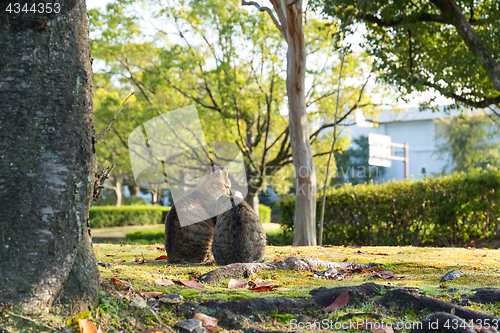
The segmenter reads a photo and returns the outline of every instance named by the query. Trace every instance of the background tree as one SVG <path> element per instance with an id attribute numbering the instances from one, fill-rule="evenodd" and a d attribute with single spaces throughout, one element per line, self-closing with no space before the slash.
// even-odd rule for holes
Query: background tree
<path id="1" fill-rule="evenodd" d="M 139 88 L 137 100 L 122 114 L 131 119 L 132 123 L 116 127 L 120 142 L 125 141 L 130 131 L 141 124 L 137 119 L 144 119 L 146 114 L 151 117 L 196 102 L 208 143 L 219 141 L 235 142 L 243 153 L 249 186 L 247 201 L 258 209 L 257 192 L 269 185 L 283 185 L 286 190 L 295 179 L 289 172 L 293 161 L 286 112 L 285 84 L 286 80 L 286 49 L 280 33 L 266 17 L 240 8 L 235 3 L 211 0 L 187 2 L 182 6 L 176 3 L 155 4 L 147 11 L 154 16 L 153 24 L 156 34 L 148 34 L 141 26 L 141 18 L 124 14 L 129 2 L 116 2 L 109 5 L 106 12 L 90 11 L 91 27 L 96 36 L 92 42 L 93 52 L 96 59 L 105 61 L 106 67 L 101 73 L 111 82 L 119 82 L 120 86 L 109 89 Z M 321 160 L 330 148 L 331 137 L 322 135 L 333 127 L 335 74 L 339 65 L 331 39 L 334 27 L 325 30 L 323 22 L 311 16 L 305 33 L 310 53 L 308 73 L 310 82 L 306 96 L 312 131 L 309 137 L 314 155 Z M 340 123 L 346 123 L 354 110 L 361 108 L 370 115 L 381 111 L 361 90 L 370 71 L 369 60 L 361 54 L 352 54 L 347 59 L 345 70 L 348 79 L 342 87 Z M 338 141 L 337 149 L 345 149 L 348 140 Z M 378 89 L 372 86 L 370 92 L 376 93 Z M 96 93 L 96 106 L 100 97 Z M 96 110 L 96 117 L 102 111 Z"/>
<path id="2" fill-rule="evenodd" d="M 395 1 L 378 0 L 365 2 L 353 15 L 354 23 L 365 23 L 366 29 L 364 48 L 376 58 L 376 67 L 379 71 L 379 78 L 397 88 L 403 101 L 412 92 L 437 92 L 446 97 L 451 98 L 458 104 L 481 108 L 491 106 L 497 113 L 500 102 L 500 64 L 498 60 L 500 56 L 500 2 L 493 0 L 478 1 L 460 0 L 411 0 Z M 358 0 L 315 0 L 315 4 L 320 7 L 327 16 L 345 23 L 356 6 Z M 421 107 L 428 107 L 433 100 L 431 99 Z"/>
<path id="3" fill-rule="evenodd" d="M 489 165 L 499 167 L 500 165 L 500 146 L 498 134 L 498 130 L 494 128 L 495 124 L 490 118 L 483 114 L 473 115 L 468 114 L 464 117 L 455 117 L 437 120 L 436 133 L 440 143 L 437 146 L 437 154 L 441 160 L 451 160 L 452 171 L 467 171 L 473 168 L 480 167 L 484 168 Z M 446 166 L 442 172 L 446 172 Z"/>
<path id="4" fill-rule="evenodd" d="M 379 167 L 371 166 L 368 164 L 369 156 L 369 150 L 368 137 L 364 136 L 361 136 L 353 140 L 353 145 L 346 150 L 335 154 L 336 170 L 336 176 L 331 181 L 331 185 L 333 186 L 347 182 L 355 185 L 365 183 L 369 183 L 375 180 L 384 173 L 385 167 Z"/>
<path id="5" fill-rule="evenodd" d="M 71 1 L 62 0 L 54 3 L 53 14 L 26 12 L 15 13 L 7 11 L 10 2 L 1 2 L 0 7 L 0 98 L 0 198 L 2 204 L 0 218 L 0 303 L 13 302 L 16 307 L 31 313 L 42 312 L 56 305 L 71 313 L 87 310 L 98 302 L 99 274 L 89 235 L 89 208 L 93 194 L 96 169 L 95 143 L 96 137 L 93 122 L 92 97 L 92 74 L 88 32 L 88 21 L 85 0 Z M 33 2 L 20 0 L 20 6 L 34 6 Z"/>

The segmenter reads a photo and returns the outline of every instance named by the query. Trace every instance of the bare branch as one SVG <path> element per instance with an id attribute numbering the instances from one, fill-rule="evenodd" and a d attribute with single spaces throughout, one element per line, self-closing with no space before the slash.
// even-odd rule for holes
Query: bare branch
<path id="1" fill-rule="evenodd" d="M 109 123 L 108 127 L 102 132 L 97 136 L 96 141 L 98 141 L 106 132 L 110 130 L 112 124 L 121 110 L 124 105 L 127 101 L 134 93 L 133 91 L 125 100 L 121 105 L 117 112 L 116 112 L 114 116 Z"/>
<path id="2" fill-rule="evenodd" d="M 257 2 L 253 1 L 250 1 L 242 0 L 242 4 L 243 6 L 248 5 L 255 6 L 259 11 L 263 12 L 267 12 L 270 17 L 275 25 L 282 34 L 284 37 L 285 35 L 283 29 L 280 23 L 276 17 L 274 15 L 272 10 L 268 7 L 264 6 L 260 6 Z"/>

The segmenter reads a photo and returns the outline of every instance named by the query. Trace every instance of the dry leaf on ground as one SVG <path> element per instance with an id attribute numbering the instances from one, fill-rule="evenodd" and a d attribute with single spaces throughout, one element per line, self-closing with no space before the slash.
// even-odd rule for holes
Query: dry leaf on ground
<path id="1" fill-rule="evenodd" d="M 174 285 L 173 281 L 167 279 L 161 278 L 159 278 L 154 281 L 155 284 L 163 286 L 172 286 Z"/>
<path id="2" fill-rule="evenodd" d="M 249 287 L 248 283 L 240 281 L 236 279 L 230 279 L 229 283 L 227 288 L 232 289 L 248 289 Z"/>
<path id="3" fill-rule="evenodd" d="M 345 307 L 348 304 L 349 300 L 349 291 L 346 291 L 338 297 L 337 297 L 333 303 L 326 308 L 325 307 L 324 311 L 329 312 L 331 312 L 337 309 L 341 309 Z"/>
<path id="4" fill-rule="evenodd" d="M 176 279 L 172 281 L 175 283 L 180 284 L 190 288 L 201 289 L 205 289 L 205 286 L 198 282 L 193 280 L 180 280 Z"/>
<path id="5" fill-rule="evenodd" d="M 157 298 L 159 296 L 164 294 L 164 293 L 156 291 L 153 291 L 149 292 L 139 292 L 139 294 L 143 297 L 148 298 L 146 299 L 153 298 Z"/>

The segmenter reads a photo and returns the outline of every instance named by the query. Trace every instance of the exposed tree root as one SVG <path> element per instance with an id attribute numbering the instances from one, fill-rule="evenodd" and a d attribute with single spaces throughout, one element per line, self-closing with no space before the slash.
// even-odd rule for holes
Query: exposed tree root
<path id="1" fill-rule="evenodd" d="M 477 324 L 490 322 L 490 326 L 500 320 L 495 316 L 475 311 L 432 297 L 420 294 L 418 288 L 400 288 L 369 283 L 356 286 L 352 286 L 332 288 L 319 288 L 311 291 L 312 298 L 281 298 L 277 297 L 236 300 L 226 302 L 213 300 L 197 304 L 191 302 L 179 305 L 177 309 L 187 317 L 194 315 L 194 311 L 205 313 L 217 317 L 221 315 L 220 326 L 229 329 L 237 329 L 249 332 L 256 329 L 247 317 L 251 315 L 257 316 L 275 312 L 280 313 L 289 313 L 295 315 L 303 315 L 315 313 L 331 304 L 338 296 L 347 291 L 349 292 L 349 306 L 358 307 L 368 303 L 374 304 L 375 308 L 395 310 L 413 309 L 417 311 L 426 310 L 435 313 L 418 323 L 414 323 L 411 333 L 448 332 L 477 333 L 474 329 L 465 325 L 472 321 Z M 494 288 L 481 288 L 474 296 L 463 295 L 462 299 L 468 297 L 476 302 L 484 303 L 494 300 L 491 295 L 497 295 L 500 289 Z M 349 313 L 336 320 L 346 320 L 356 317 L 370 317 L 376 320 L 382 320 L 384 316 L 374 313 Z"/>
<path id="2" fill-rule="evenodd" d="M 447 333 L 447 332 L 454 333 L 477 333 L 477 331 L 471 327 L 468 326 L 465 320 L 455 315 L 448 313 L 441 312 L 439 313 L 435 313 L 424 319 L 419 324 L 414 326 L 410 332 L 411 333 L 434 333 L 438 332 Z"/>
<path id="3" fill-rule="evenodd" d="M 467 309 L 466 307 L 460 306 L 431 297 L 407 290 L 399 289 L 395 289 L 387 292 L 386 296 L 377 302 L 378 303 L 385 307 L 393 306 L 395 305 L 400 308 L 403 309 L 427 310 L 433 312 L 445 312 L 450 313 L 454 308 L 455 315 L 467 321 L 473 320 L 475 322 L 485 322 L 485 320 L 491 322 L 498 318 L 494 316 Z"/>
<path id="4" fill-rule="evenodd" d="M 200 281 L 205 283 L 212 284 L 225 279 L 241 277 L 247 278 L 255 274 L 260 271 L 267 270 L 283 270 L 290 271 L 294 270 L 299 271 L 315 271 L 321 268 L 338 268 L 345 267 L 367 269 L 377 265 L 375 264 L 367 264 L 349 263 L 341 262 L 341 263 L 322 260 L 315 258 L 304 258 L 290 257 L 282 261 L 270 263 L 237 263 L 224 266 L 216 269 L 201 276 Z"/>
<path id="5" fill-rule="evenodd" d="M 476 289 L 476 293 L 473 295 L 462 295 L 461 298 L 470 300 L 472 302 L 486 304 L 494 304 L 500 302 L 500 288 L 478 288 L 480 289 Z"/>

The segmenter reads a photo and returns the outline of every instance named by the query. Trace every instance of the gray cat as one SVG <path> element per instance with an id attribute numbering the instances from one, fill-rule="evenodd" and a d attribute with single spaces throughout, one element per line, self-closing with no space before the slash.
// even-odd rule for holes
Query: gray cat
<path id="1" fill-rule="evenodd" d="M 204 174 L 197 183 L 196 187 L 174 204 L 167 216 L 165 224 L 165 247 L 168 257 L 168 262 L 173 263 L 188 263 L 207 264 L 214 261 L 211 249 L 214 230 L 216 222 L 217 209 L 216 204 L 218 199 L 223 196 L 228 196 L 231 183 L 228 177 L 228 168 L 221 169 L 215 165 L 212 170 Z M 182 212 L 187 212 L 192 216 L 198 216 L 200 222 L 181 227 L 178 214 L 178 208 Z"/>
<path id="2" fill-rule="evenodd" d="M 212 252 L 217 264 L 222 265 L 237 263 L 262 262 L 264 258 L 266 246 L 266 235 L 264 231 L 257 215 L 251 207 L 245 201 L 241 201 L 238 205 L 234 206 L 232 200 L 224 196 L 219 199 L 219 207 L 223 207 L 223 212 L 218 217 L 215 225 L 212 246 Z M 228 209 L 227 205 L 233 205 L 234 208 Z"/>

